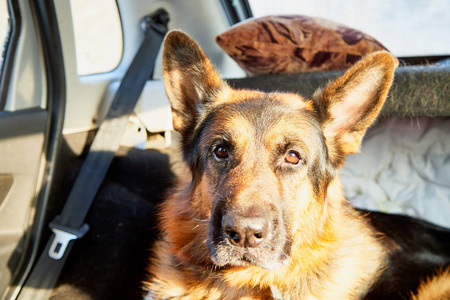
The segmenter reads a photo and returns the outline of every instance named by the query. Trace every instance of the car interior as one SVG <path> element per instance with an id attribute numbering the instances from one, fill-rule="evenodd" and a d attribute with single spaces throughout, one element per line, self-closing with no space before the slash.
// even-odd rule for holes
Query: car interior
<path id="1" fill-rule="evenodd" d="M 288 54 L 277 48 L 267 56 L 259 52 L 247 52 L 245 59 L 226 52 L 230 44 L 220 45 L 216 37 L 232 30 L 248 30 L 254 18 L 301 15 L 313 17 L 314 26 L 323 26 L 331 20 L 344 25 L 373 45 L 380 43 L 398 58 L 400 65 L 395 73 L 394 83 L 380 117 L 365 137 L 361 153 L 349 156 L 340 174 L 348 200 L 359 208 L 410 215 L 444 227 L 450 227 L 450 44 L 448 38 L 450 32 L 449 3 L 436 0 L 392 1 L 376 1 L 369 7 L 361 8 L 357 1 L 347 0 L 339 4 L 326 0 L 311 4 L 307 1 L 213 0 L 101 0 L 97 1 L 77 0 L 0 0 L 0 38 L 3 42 L 0 79 L 0 295 L 5 299 L 143 299 L 142 283 L 151 254 L 152 241 L 158 236 L 155 216 L 158 206 L 184 167 L 179 151 L 179 135 L 173 130 L 171 113 L 162 78 L 161 40 L 168 30 L 178 29 L 186 32 L 197 41 L 228 83 L 235 88 L 298 93 L 309 99 L 315 90 L 343 73 L 345 68 L 320 68 L 326 60 L 339 56 L 322 51 L 314 57 L 322 61 L 315 68 L 286 73 L 267 70 L 267 57 L 271 68 L 283 65 Z M 108 122 L 119 94 L 137 92 L 136 103 L 126 117 L 122 132 L 112 131 L 118 146 L 103 145 L 95 161 L 100 165 L 106 152 L 113 161 L 103 164 L 105 175 L 100 179 L 83 221 L 90 229 L 70 244 L 70 250 L 52 284 L 30 280 L 37 263 L 53 234 L 50 225 L 61 212 L 95 143 L 100 126 Z M 154 32 L 151 65 L 141 88 L 122 85 L 146 40 L 150 40 L 148 31 Z M 255 34 L 251 32 L 232 37 L 227 43 L 250 43 Z M 162 11 L 166 19 L 155 28 L 151 18 Z M 287 35 L 275 37 L 277 46 L 294 38 Z M 97 175 L 83 175 L 86 182 L 94 182 Z M 334 41 L 336 31 L 332 31 L 325 42 Z M 302 64 L 309 59 L 303 50 Z M 139 80 L 130 76 L 131 86 Z M 44 272 L 52 267 L 43 265 Z M 280 61 L 274 58 L 278 52 Z"/>

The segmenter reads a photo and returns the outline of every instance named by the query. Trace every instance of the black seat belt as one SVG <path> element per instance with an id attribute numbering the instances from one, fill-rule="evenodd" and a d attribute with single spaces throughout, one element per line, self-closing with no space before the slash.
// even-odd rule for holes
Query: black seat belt
<path id="1" fill-rule="evenodd" d="M 48 299 L 52 290 L 55 285 L 75 240 L 81 238 L 89 230 L 89 226 L 83 222 L 85 218 L 118 148 L 129 118 L 134 108 L 146 82 L 152 75 L 156 58 L 167 30 L 167 24 L 169 20 L 167 12 L 161 9 L 143 20 L 143 28 L 146 34 L 144 39 L 136 55 L 128 69 L 116 93 L 106 117 L 100 125 L 87 156 L 60 215 L 55 218 L 49 225 L 53 233 L 38 261 L 25 283 L 18 297 L 21 300 Z"/>

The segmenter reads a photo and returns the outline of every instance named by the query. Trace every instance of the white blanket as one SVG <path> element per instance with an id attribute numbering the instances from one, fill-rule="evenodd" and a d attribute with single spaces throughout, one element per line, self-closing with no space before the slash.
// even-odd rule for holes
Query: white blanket
<path id="1" fill-rule="evenodd" d="M 361 153 L 348 156 L 344 167 L 340 172 L 340 177 L 345 189 L 346 197 L 357 207 L 386 212 L 405 214 L 420 218 L 445 227 L 450 227 L 450 118 L 430 118 L 426 117 L 410 118 L 391 117 L 391 118 L 379 121 L 377 125 L 371 128 L 364 139 Z"/>

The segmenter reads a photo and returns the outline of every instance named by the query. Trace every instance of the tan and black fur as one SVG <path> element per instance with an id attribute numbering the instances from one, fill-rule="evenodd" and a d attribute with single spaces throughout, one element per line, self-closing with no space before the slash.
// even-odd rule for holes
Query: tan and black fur
<path id="1" fill-rule="evenodd" d="M 150 277 L 146 284 L 149 299 L 355 299 L 379 295 L 374 288 L 381 282 L 390 266 L 390 258 L 399 246 L 394 240 L 375 229 L 369 217 L 351 207 L 345 198 L 337 173 L 347 154 L 359 151 L 361 140 L 366 130 L 374 121 L 382 107 L 392 83 L 397 60 L 388 52 L 378 52 L 365 57 L 341 77 L 316 93 L 313 99 L 305 99 L 298 95 L 286 93 L 266 93 L 244 90 L 234 90 L 223 81 L 198 45 L 188 35 L 174 30 L 167 36 L 164 44 L 163 61 L 165 86 L 172 108 L 174 128 L 181 133 L 183 158 L 188 168 L 185 176 L 180 177 L 172 192 L 161 206 L 160 219 L 161 239 L 153 246 L 153 255 L 149 268 Z"/>

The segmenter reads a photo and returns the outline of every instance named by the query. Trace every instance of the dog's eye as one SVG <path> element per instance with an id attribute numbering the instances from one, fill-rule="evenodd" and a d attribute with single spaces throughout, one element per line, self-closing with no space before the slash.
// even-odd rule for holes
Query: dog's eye
<path id="1" fill-rule="evenodd" d="M 300 162 L 301 158 L 300 154 L 297 152 L 292 150 L 288 152 L 285 157 L 285 162 L 296 165 Z"/>
<path id="2" fill-rule="evenodd" d="M 214 153 L 216 157 L 220 159 L 224 159 L 228 158 L 229 154 L 229 152 L 226 146 L 220 145 L 219 146 L 215 148 Z"/>

